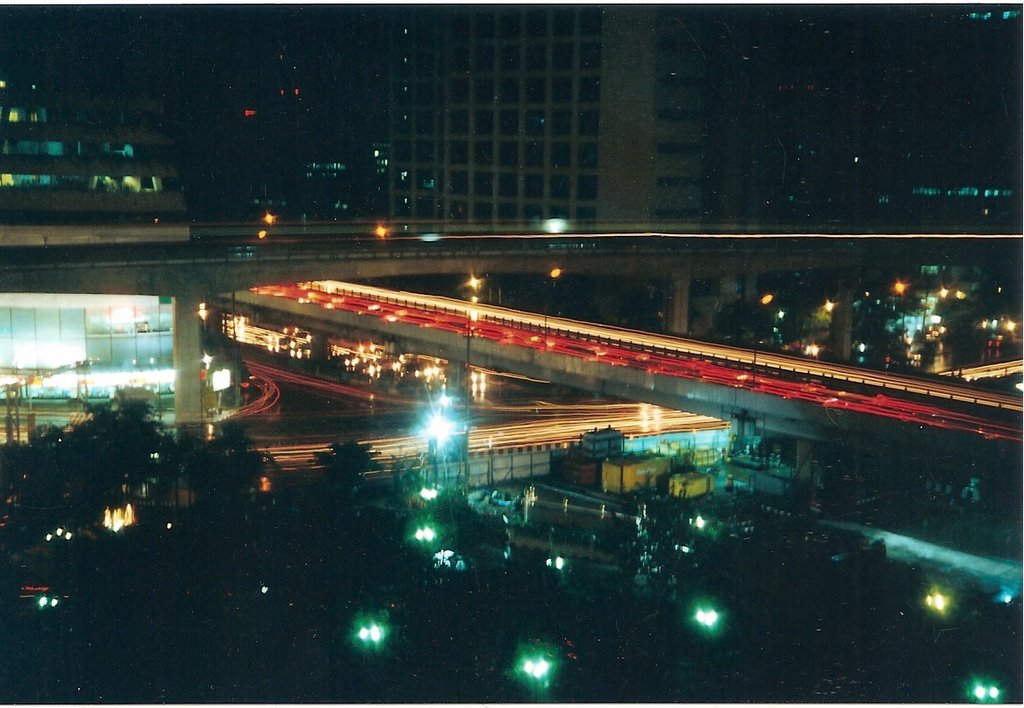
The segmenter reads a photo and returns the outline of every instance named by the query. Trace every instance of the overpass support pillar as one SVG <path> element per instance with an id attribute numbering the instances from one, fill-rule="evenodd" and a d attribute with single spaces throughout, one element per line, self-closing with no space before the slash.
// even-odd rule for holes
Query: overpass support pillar
<path id="1" fill-rule="evenodd" d="M 177 425 L 201 423 L 203 418 L 202 403 L 203 384 L 200 373 L 203 368 L 202 323 L 198 315 L 199 305 L 202 299 L 198 293 L 189 292 L 176 294 L 173 299 L 173 356 L 175 371 L 175 421 Z"/>
<path id="2" fill-rule="evenodd" d="M 853 292 L 850 287 L 841 288 L 831 315 L 831 321 L 829 331 L 829 344 L 833 360 L 846 362 L 851 359 L 852 337 L 852 306 Z"/>
<path id="3" fill-rule="evenodd" d="M 798 439 L 796 447 L 796 477 L 812 477 L 816 463 L 816 451 L 815 444 L 809 440 Z"/>
<path id="4" fill-rule="evenodd" d="M 728 275 L 722 276 L 719 280 L 719 294 L 721 305 L 725 306 L 740 300 L 749 303 L 754 301 L 757 290 L 757 273 L 746 273 L 744 274 Z"/>
<path id="5" fill-rule="evenodd" d="M 449 358 L 446 379 L 446 390 L 449 395 L 462 396 L 467 390 L 468 375 L 467 374 L 467 365 L 465 361 Z"/>
<path id="6" fill-rule="evenodd" d="M 327 361 L 329 357 L 329 350 L 330 350 L 328 337 L 325 333 L 317 332 L 312 332 L 311 347 L 311 358 L 314 363 L 322 363 Z"/>
<path id="7" fill-rule="evenodd" d="M 684 335 L 688 333 L 689 325 L 689 317 L 691 277 L 689 263 L 676 271 L 671 282 L 671 296 L 666 325 L 669 332 L 675 334 Z"/>

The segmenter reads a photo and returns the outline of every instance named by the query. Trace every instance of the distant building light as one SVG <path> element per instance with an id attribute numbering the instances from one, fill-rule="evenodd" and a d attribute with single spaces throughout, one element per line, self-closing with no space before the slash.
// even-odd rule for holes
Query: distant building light
<path id="1" fill-rule="evenodd" d="M 247 108 L 243 110 L 243 116 L 248 118 L 255 117 L 256 113 L 256 109 Z"/>
<path id="2" fill-rule="evenodd" d="M 566 219 L 556 218 L 552 218 L 544 221 L 544 229 L 549 233 L 557 234 L 558 233 L 564 233 L 568 226 Z"/>

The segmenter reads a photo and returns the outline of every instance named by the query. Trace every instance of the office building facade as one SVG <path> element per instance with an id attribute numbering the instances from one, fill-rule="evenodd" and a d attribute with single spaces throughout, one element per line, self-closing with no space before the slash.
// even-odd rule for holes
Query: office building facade
<path id="1" fill-rule="evenodd" d="M 702 216 L 702 163 L 706 129 L 704 97 L 706 62 L 700 51 L 700 23 L 689 20 L 684 9 L 510 6 L 491 8 L 459 8 L 444 13 L 411 10 L 391 25 L 389 212 L 394 219 L 433 220 L 491 228 L 502 226 L 530 228 L 555 223 L 561 228 L 581 230 L 596 226 L 641 229 L 670 225 L 680 229 L 698 230 Z"/>
<path id="2" fill-rule="evenodd" d="M 0 218 L 6 223 L 50 223 L 143 222 L 184 216 L 185 202 L 171 154 L 172 142 L 159 132 L 161 106 L 156 102 L 137 99 L 106 99 L 42 93 L 33 84 L 19 84 L 0 76 Z"/>

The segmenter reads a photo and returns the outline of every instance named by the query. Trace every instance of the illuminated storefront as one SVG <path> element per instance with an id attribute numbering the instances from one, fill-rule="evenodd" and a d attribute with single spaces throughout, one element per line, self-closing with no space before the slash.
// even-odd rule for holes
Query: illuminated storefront
<path id="1" fill-rule="evenodd" d="M 25 381 L 31 397 L 109 397 L 119 388 L 129 387 L 168 392 L 172 390 L 174 378 L 173 361 L 172 304 L 170 299 L 153 296 L 24 294 L 0 294 L 0 376 Z"/>

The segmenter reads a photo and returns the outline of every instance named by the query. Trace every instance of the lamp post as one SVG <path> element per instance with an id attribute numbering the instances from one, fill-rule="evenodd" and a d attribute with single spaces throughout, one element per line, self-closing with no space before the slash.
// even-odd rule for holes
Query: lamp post
<path id="1" fill-rule="evenodd" d="M 559 267 L 555 267 L 550 270 L 548 274 L 551 284 L 551 296 L 553 297 L 557 280 L 562 275 L 562 269 Z M 548 330 L 548 325 L 547 321 L 549 308 L 550 308 L 549 299 L 545 297 L 544 306 L 544 333 L 547 334 Z"/>
<path id="2" fill-rule="evenodd" d="M 550 685 L 550 678 L 555 668 L 552 660 L 547 652 L 535 651 L 521 656 L 518 662 L 518 668 L 524 679 L 532 689 L 534 702 L 540 702 L 541 691 Z"/>

